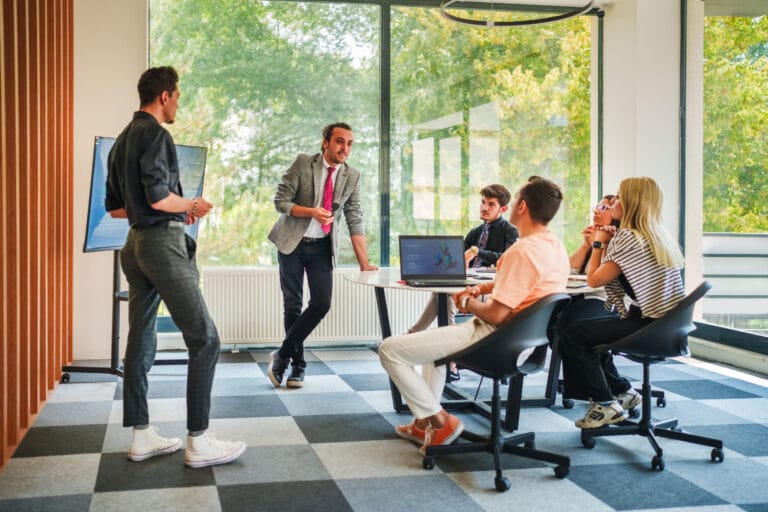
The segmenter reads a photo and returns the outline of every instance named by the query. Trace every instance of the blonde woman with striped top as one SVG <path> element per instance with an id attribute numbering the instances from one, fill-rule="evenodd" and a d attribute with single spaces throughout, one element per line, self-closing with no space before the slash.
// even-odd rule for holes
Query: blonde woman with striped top
<path id="1" fill-rule="evenodd" d="M 562 334 L 560 342 L 563 358 L 566 397 L 591 401 L 585 416 L 575 422 L 578 428 L 594 428 L 623 421 L 626 417 L 624 412 L 638 405 L 641 400 L 629 381 L 618 373 L 610 353 L 596 354 L 591 349 L 595 346 L 615 342 L 663 316 L 684 298 L 684 289 L 680 272 L 683 266 L 683 257 L 677 244 L 661 224 L 662 193 L 658 184 L 649 177 L 626 178 L 621 182 L 617 199 L 611 207 L 613 218 L 621 221 L 621 228 L 613 235 L 610 230 L 599 230 L 596 234 L 588 269 L 587 284 L 592 287 L 604 287 L 607 295 L 606 308 L 615 310 L 620 315 L 617 319 L 587 320 L 571 325 Z"/>

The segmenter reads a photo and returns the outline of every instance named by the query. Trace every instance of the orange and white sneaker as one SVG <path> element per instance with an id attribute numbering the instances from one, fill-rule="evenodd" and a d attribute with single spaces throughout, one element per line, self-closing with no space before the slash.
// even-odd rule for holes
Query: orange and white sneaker
<path id="1" fill-rule="evenodd" d="M 426 431 L 416 426 L 416 422 L 415 420 L 406 425 L 400 425 L 396 426 L 395 431 L 396 435 L 401 438 L 416 442 L 423 445 L 426 437 Z"/>
<path id="2" fill-rule="evenodd" d="M 455 416 L 449 414 L 445 425 L 441 428 L 435 428 L 430 425 L 426 428 L 426 434 L 424 442 L 420 450 L 424 454 L 427 447 L 432 446 L 449 445 L 460 436 L 464 429 L 464 424 Z"/>

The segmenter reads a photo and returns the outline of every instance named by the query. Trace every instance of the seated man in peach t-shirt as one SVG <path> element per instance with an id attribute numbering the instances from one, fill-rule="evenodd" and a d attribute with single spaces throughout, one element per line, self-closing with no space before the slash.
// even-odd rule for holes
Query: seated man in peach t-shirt
<path id="1" fill-rule="evenodd" d="M 569 258 L 563 243 L 546 228 L 557 212 L 563 197 L 562 192 L 556 184 L 543 178 L 533 177 L 519 189 L 510 208 L 510 222 L 518 228 L 520 236 L 517 242 L 508 248 L 498 261 L 495 281 L 467 288 L 453 296 L 454 302 L 461 312 L 474 314 L 474 318 L 458 326 L 448 326 L 385 339 L 378 348 L 382 365 L 405 399 L 415 418 L 410 424 L 396 426 L 396 434 L 400 437 L 421 443 L 423 451 L 428 446 L 450 444 L 462 433 L 464 426 L 460 420 L 443 409 L 439 402 L 445 381 L 445 366 L 435 367 L 435 361 L 473 345 L 523 310 L 547 295 L 564 291 L 569 273 Z M 476 299 L 480 294 L 490 294 L 489 300 L 482 302 Z M 423 376 L 416 371 L 415 365 L 422 365 Z"/>

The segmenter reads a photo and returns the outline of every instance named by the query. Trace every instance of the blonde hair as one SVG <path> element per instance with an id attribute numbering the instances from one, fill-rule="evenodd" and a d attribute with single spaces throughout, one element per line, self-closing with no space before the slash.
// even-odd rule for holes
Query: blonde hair
<path id="1" fill-rule="evenodd" d="M 623 210 L 621 221 L 621 228 L 629 229 L 636 235 L 640 235 L 646 239 L 650 249 L 658 264 L 667 267 L 683 268 L 684 264 L 684 258 L 677 243 L 671 236 L 661 223 L 661 215 L 663 195 L 660 186 L 651 178 L 647 177 L 626 178 L 620 183 L 618 196 Z"/>

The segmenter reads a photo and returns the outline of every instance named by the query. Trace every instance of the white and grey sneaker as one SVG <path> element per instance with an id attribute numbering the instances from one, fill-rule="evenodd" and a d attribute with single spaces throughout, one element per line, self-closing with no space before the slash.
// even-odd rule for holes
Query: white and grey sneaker
<path id="1" fill-rule="evenodd" d="M 185 464 L 190 467 L 195 468 L 199 468 L 228 463 L 238 458 L 246 450 L 246 443 L 238 441 L 232 442 L 228 441 L 218 440 L 214 434 L 209 431 L 205 431 L 204 433 L 198 436 L 187 436 L 187 446 L 185 454 Z"/>
<path id="2" fill-rule="evenodd" d="M 182 447 L 182 441 L 178 438 L 165 438 L 159 435 L 156 427 L 152 426 L 148 426 L 148 428 L 139 430 L 133 428 L 133 441 L 128 456 L 130 460 L 139 462 L 158 455 L 169 454 L 176 452 Z"/>
<path id="3" fill-rule="evenodd" d="M 630 388 L 627 392 L 621 393 L 613 397 L 621 405 L 624 410 L 631 410 L 641 404 L 642 400 L 642 396 L 634 389 Z"/>
<path id="4" fill-rule="evenodd" d="M 627 418 L 620 404 L 616 401 L 612 401 L 609 405 L 603 406 L 596 402 L 590 401 L 589 405 L 584 418 L 576 420 L 575 424 L 578 428 L 585 429 L 592 429 L 601 427 L 605 425 L 619 423 Z"/>

